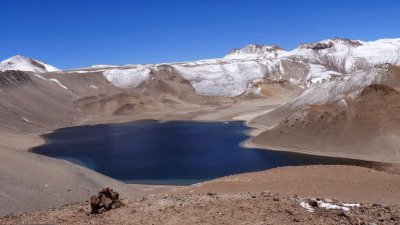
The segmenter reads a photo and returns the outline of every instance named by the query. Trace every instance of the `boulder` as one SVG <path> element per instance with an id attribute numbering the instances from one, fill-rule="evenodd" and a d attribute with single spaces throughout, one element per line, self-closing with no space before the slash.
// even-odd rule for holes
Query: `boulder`
<path id="1" fill-rule="evenodd" d="M 97 195 L 92 195 L 90 199 L 91 209 L 91 213 L 94 214 L 100 214 L 109 210 L 118 208 L 124 205 L 119 199 L 119 193 L 107 187 L 107 188 L 101 189 Z"/>

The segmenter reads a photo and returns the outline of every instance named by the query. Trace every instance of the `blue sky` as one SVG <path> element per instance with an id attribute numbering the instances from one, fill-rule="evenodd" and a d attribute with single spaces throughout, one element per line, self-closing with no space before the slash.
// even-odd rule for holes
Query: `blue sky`
<path id="1" fill-rule="evenodd" d="M 292 49 L 301 43 L 317 41 L 332 37 L 345 37 L 366 40 L 400 37 L 400 1 L 396 0 L 270 0 L 125 0 L 0 0 L 0 59 L 2 60 L 16 54 L 20 54 L 41 60 L 63 69 L 82 67 L 97 64 L 153 63 L 179 61 L 188 61 L 198 59 L 221 57 L 232 49 L 253 43 L 264 44 L 277 44 L 286 49 Z"/>

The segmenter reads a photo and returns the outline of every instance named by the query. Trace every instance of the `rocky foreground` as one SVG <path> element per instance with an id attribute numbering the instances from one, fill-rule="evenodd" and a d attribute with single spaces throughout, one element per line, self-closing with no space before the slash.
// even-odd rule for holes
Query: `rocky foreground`
<path id="1" fill-rule="evenodd" d="M 372 224 L 400 224 L 400 207 L 375 204 L 363 204 L 352 207 L 342 207 L 343 203 L 334 200 L 326 199 L 319 202 L 319 206 L 309 208 L 304 206 L 315 201 L 296 196 L 287 196 L 262 192 L 256 193 L 217 194 L 213 193 L 203 194 L 161 195 L 151 196 L 138 200 L 123 200 L 125 206 L 100 214 L 90 214 L 90 202 L 65 206 L 59 209 L 52 209 L 19 215 L 10 215 L 1 220 L 0 223 L 5 225 L 12 224 L 97 224 Z M 323 204 L 328 204 L 332 207 L 341 207 L 336 209 L 324 208 Z"/>
<path id="2" fill-rule="evenodd" d="M 89 200 L 56 208 L 20 214 L 9 215 L 0 220 L 0 224 L 6 225 L 11 224 L 372 224 L 400 224 L 400 175 L 354 166 L 305 166 L 279 168 L 260 172 L 230 176 L 211 181 L 180 188 L 170 191 L 137 199 L 122 199 L 121 207 L 112 207 L 112 201 L 108 200 L 110 204 L 109 210 L 93 211 L 93 205 L 96 195 Z M 97 197 L 102 195 L 103 189 Z M 105 198 L 102 202 L 107 203 Z"/>

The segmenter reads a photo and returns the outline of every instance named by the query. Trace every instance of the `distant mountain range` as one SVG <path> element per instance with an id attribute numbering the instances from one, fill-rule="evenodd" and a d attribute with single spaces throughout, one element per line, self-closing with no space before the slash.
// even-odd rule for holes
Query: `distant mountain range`
<path id="1" fill-rule="evenodd" d="M 267 46 L 257 45 L 249 45 L 242 48 L 233 50 L 229 54 L 222 58 L 185 62 L 158 64 L 132 65 L 117 66 L 107 65 L 98 65 L 88 68 L 63 71 L 69 73 L 75 72 L 79 73 L 102 72 L 106 78 L 116 86 L 126 88 L 135 88 L 142 82 L 150 77 L 151 71 L 157 70 L 158 65 L 170 65 L 175 69 L 186 79 L 190 81 L 197 93 L 201 95 L 224 96 L 237 96 L 246 92 L 261 93 L 260 90 L 254 89 L 254 84 L 264 79 L 280 80 L 284 79 L 297 86 L 305 88 L 336 79 L 347 79 L 349 74 L 372 67 L 379 64 L 389 63 L 393 65 L 400 65 L 400 39 L 382 39 L 368 42 L 339 38 L 335 38 L 307 44 L 303 44 L 290 51 L 286 51 L 276 45 Z M 60 71 L 56 68 L 43 62 L 18 55 L 10 58 L 0 63 L 0 70 L 15 70 L 30 71 L 39 73 Z"/>

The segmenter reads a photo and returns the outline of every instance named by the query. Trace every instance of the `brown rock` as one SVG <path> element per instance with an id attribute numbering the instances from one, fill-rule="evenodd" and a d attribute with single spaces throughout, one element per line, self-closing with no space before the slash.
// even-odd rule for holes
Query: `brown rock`
<path id="1" fill-rule="evenodd" d="M 109 210 L 121 207 L 123 204 L 119 199 L 119 193 L 114 191 L 111 189 L 107 187 L 108 188 L 104 188 L 96 195 L 91 196 L 90 201 L 92 212 L 94 214 L 99 214 Z"/>
<path id="2" fill-rule="evenodd" d="M 207 193 L 207 195 L 211 197 L 215 197 L 216 195 L 216 193 Z"/>
<path id="3" fill-rule="evenodd" d="M 350 215 L 346 212 L 342 210 L 341 210 L 336 213 L 336 214 L 341 217 L 346 217 L 344 218 L 350 219 Z"/>
<path id="4" fill-rule="evenodd" d="M 311 198 L 311 200 L 310 198 L 308 202 L 310 206 L 314 207 L 318 207 L 318 202 L 316 198 Z"/>

